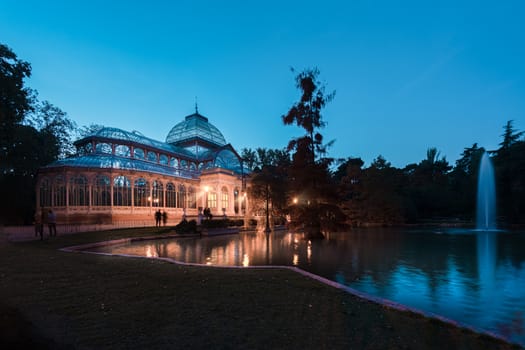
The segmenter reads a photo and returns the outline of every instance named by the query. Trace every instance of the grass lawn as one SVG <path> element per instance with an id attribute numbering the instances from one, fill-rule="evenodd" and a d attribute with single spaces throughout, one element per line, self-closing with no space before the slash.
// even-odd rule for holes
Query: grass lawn
<path id="1" fill-rule="evenodd" d="M 136 236 L 154 235 L 155 227 L 75 234 L 41 241 L 12 243 L 0 241 L 0 348 L 106 349 L 201 349 L 451 349 L 520 349 L 514 345 L 415 314 L 394 310 L 372 303 L 287 270 L 228 269 L 181 266 L 151 259 L 139 259 L 60 252 L 58 248 L 98 241 Z"/>

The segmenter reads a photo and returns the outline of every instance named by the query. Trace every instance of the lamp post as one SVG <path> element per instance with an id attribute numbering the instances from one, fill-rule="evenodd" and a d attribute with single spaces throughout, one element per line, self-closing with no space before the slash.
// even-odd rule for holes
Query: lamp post
<path id="1" fill-rule="evenodd" d="M 209 187 L 207 186 L 204 187 L 205 193 L 204 204 L 204 208 L 208 208 L 208 197 Z"/>
<path id="2" fill-rule="evenodd" d="M 266 224 L 265 233 L 269 234 L 271 231 L 271 229 L 269 223 L 269 185 L 267 182 L 266 187 Z"/>

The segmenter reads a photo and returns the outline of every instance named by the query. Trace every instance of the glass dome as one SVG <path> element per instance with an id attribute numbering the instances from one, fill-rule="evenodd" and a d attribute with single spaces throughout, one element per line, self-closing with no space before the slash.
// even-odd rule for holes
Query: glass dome
<path id="1" fill-rule="evenodd" d="M 166 138 L 166 143 L 174 145 L 180 145 L 194 141 L 199 141 L 220 147 L 226 145 L 226 141 L 222 133 L 203 116 L 198 113 L 195 113 L 184 118 L 186 119 L 174 126 L 168 134 Z"/>

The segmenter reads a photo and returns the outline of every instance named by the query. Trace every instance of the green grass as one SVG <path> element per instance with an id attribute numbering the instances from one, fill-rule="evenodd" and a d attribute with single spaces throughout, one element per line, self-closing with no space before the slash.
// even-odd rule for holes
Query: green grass
<path id="1" fill-rule="evenodd" d="M 371 303 L 288 270 L 233 269 L 181 266 L 155 260 L 92 255 L 57 251 L 62 247 L 104 240 L 157 234 L 154 228 L 85 233 L 64 236 L 42 242 L 0 243 L 0 302 L 1 348 L 26 347 L 40 348 L 123 349 L 200 349 L 415 349 L 516 349 L 520 348 L 496 339 L 411 313 L 397 311 Z"/>

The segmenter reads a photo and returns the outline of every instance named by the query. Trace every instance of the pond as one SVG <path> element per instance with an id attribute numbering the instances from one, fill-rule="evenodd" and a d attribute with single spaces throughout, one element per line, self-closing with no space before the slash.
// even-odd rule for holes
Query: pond
<path id="1" fill-rule="evenodd" d="M 101 247 L 96 251 L 154 257 L 167 257 L 184 262 L 230 266 L 280 265 L 295 266 L 366 293 L 445 317 L 476 328 L 498 334 L 514 342 L 525 346 L 525 232 L 451 230 L 447 229 L 368 229 L 328 235 L 323 241 L 305 241 L 301 234 L 283 231 L 269 234 L 246 232 L 235 235 L 201 238 L 184 238 L 136 242 L 129 244 Z"/>

